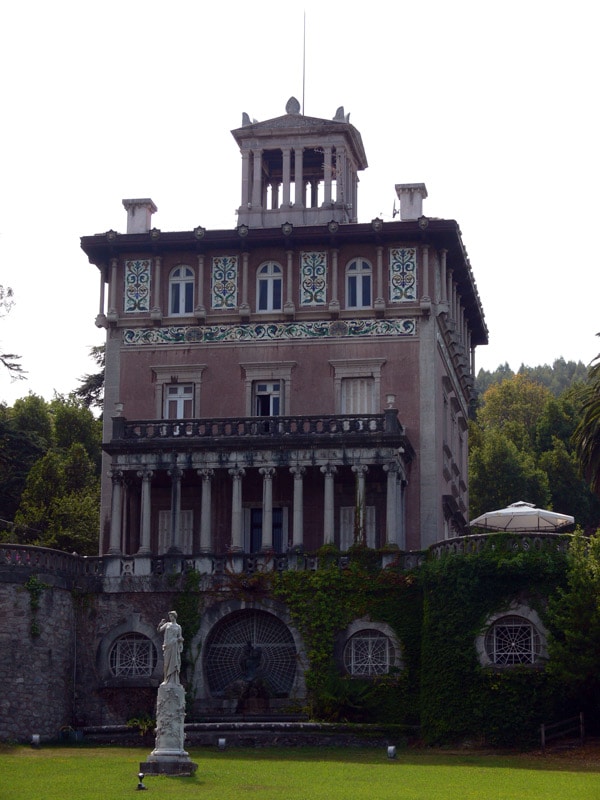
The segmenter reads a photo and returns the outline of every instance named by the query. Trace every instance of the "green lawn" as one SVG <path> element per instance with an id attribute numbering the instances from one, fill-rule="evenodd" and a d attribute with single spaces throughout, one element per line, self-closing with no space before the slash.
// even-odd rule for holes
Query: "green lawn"
<path id="1" fill-rule="evenodd" d="M 190 750 L 190 756 L 198 765 L 196 776 L 186 778 L 148 776 L 144 780 L 147 789 L 144 798 L 168 798 L 204 800 L 242 800 L 247 797 L 274 800 L 562 800 L 600 800 L 600 764 L 582 764 L 564 759 L 557 761 L 540 757 L 460 754 L 434 754 L 400 749 L 395 760 L 388 759 L 385 749 L 358 749 L 300 748 L 230 749 L 223 751 L 210 748 Z M 140 794 L 136 789 L 139 764 L 150 754 L 142 749 L 77 746 L 32 748 L 2 746 L 0 750 L 0 800 L 118 800 Z"/>

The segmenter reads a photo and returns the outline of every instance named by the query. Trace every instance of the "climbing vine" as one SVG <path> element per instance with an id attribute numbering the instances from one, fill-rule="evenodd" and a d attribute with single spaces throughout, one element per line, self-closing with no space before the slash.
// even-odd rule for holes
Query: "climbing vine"
<path id="1" fill-rule="evenodd" d="M 30 600 L 31 617 L 30 628 L 30 635 L 34 638 L 39 637 L 41 630 L 37 618 L 37 613 L 40 607 L 40 600 L 42 592 L 50 586 L 40 581 L 37 575 L 31 575 L 25 583 L 25 589 L 29 592 Z"/>
<path id="2" fill-rule="evenodd" d="M 390 570 L 382 571 L 375 569 L 376 554 L 359 545 L 346 567 L 342 568 L 334 561 L 313 572 L 283 572 L 274 577 L 273 592 L 288 608 L 294 622 L 303 636 L 307 649 L 308 670 L 305 675 L 308 697 L 308 711 L 312 717 L 333 720 L 380 721 L 382 709 L 391 707 L 389 702 L 394 695 L 397 709 L 400 694 L 406 700 L 414 673 L 415 653 L 405 655 L 408 668 L 404 671 L 370 680 L 358 679 L 344 674 L 336 654 L 336 638 L 353 620 L 367 616 L 388 623 L 409 650 L 417 640 L 408 633 L 408 626 L 401 624 L 401 618 L 414 620 L 416 615 L 408 613 L 413 600 L 409 596 L 413 578 Z M 404 722 L 410 715 L 410 702 L 403 702 L 394 722 Z M 404 614 L 398 615 L 395 607 L 399 604 L 404 610 Z"/>
<path id="3" fill-rule="evenodd" d="M 174 604 L 177 615 L 177 622 L 181 625 L 184 642 L 184 648 L 182 652 L 182 670 L 183 674 L 193 675 L 200 652 L 200 645 L 193 653 L 192 643 L 200 627 L 202 613 L 204 608 L 203 596 L 200 590 L 201 584 L 201 574 L 195 570 L 189 570 L 183 574 L 181 587 Z M 190 711 L 195 698 L 192 687 L 192 683 L 190 681 L 186 694 L 186 705 Z"/>

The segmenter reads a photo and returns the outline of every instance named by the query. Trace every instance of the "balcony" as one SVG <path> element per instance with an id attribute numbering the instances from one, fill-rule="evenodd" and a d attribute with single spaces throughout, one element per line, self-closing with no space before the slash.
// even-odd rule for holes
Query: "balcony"
<path id="1" fill-rule="evenodd" d="M 269 447 L 285 445 L 294 448 L 318 445 L 403 446 L 406 453 L 413 453 L 394 408 L 379 414 L 254 417 L 208 418 L 169 420 L 128 420 L 122 417 L 113 417 L 112 441 L 104 446 L 108 452 L 117 452 L 123 449 L 176 446 L 183 441 L 188 445 L 207 447 Z"/>

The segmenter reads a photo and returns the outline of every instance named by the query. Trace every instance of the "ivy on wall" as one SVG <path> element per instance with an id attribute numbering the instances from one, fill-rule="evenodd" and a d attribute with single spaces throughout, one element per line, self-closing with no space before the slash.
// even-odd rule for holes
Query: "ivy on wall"
<path id="1" fill-rule="evenodd" d="M 30 599 L 31 620 L 30 625 L 30 634 L 32 638 L 36 638 L 40 635 L 41 631 L 36 615 L 40 607 L 42 591 L 51 587 L 39 580 L 38 575 L 31 574 L 24 585 L 24 588 L 28 591 Z"/>
<path id="2" fill-rule="evenodd" d="M 334 560 L 314 572 L 291 571 L 273 575 L 272 593 L 286 605 L 305 642 L 309 666 L 306 676 L 309 714 L 320 719 L 419 725 L 424 742 L 438 744 L 468 739 L 501 745 L 531 742 L 541 722 L 551 720 L 560 712 L 563 691 L 543 668 L 517 667 L 502 670 L 479 665 L 475 642 L 490 615 L 509 608 L 515 600 L 529 606 L 545 619 L 547 599 L 565 579 L 566 556 L 558 551 L 516 549 L 511 535 L 491 535 L 484 550 L 473 555 L 449 555 L 429 560 L 411 573 L 392 568 L 377 570 L 372 551 L 357 549 L 347 568 L 340 568 Z M 345 675 L 335 651 L 336 637 L 354 620 L 363 617 L 388 624 L 395 632 L 402 646 L 403 669 L 369 681 Z"/>
<path id="3" fill-rule="evenodd" d="M 421 687 L 421 724 L 424 738 L 430 743 L 441 743 L 468 738 L 481 738 L 489 744 L 516 744 L 530 741 L 541 722 L 555 719 L 561 695 L 560 688 L 542 668 L 514 667 L 501 669 L 481 666 L 476 655 L 475 642 L 490 614 L 507 609 L 513 601 L 520 601 L 534 609 L 543 621 L 546 616 L 547 599 L 566 578 L 566 557 L 563 553 L 546 550 L 515 550 L 510 534 L 489 536 L 484 550 L 472 555 L 454 555 L 429 560 L 423 571 L 423 621 Z"/>
<path id="4" fill-rule="evenodd" d="M 392 570 L 376 569 L 376 553 L 358 545 L 347 567 L 341 569 L 333 559 L 317 571 L 283 572 L 273 577 L 273 595 L 285 603 L 295 624 L 304 638 L 309 666 L 305 676 L 308 695 L 308 712 L 312 717 L 334 721 L 384 722 L 400 724 L 413 724 L 417 714 L 414 699 L 417 695 L 415 682 L 418 674 L 420 614 L 420 598 L 414 575 Z M 388 623 L 402 643 L 404 668 L 370 680 L 358 679 L 344 674 L 335 651 L 337 636 L 354 620 L 368 616 L 371 620 Z"/>

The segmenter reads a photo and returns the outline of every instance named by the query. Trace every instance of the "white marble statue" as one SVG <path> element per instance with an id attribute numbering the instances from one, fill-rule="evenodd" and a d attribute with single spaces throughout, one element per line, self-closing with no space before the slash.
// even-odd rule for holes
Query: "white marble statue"
<path id="1" fill-rule="evenodd" d="M 164 633 L 164 638 L 162 647 L 164 664 L 164 678 L 163 683 L 172 683 L 179 684 L 179 675 L 181 667 L 181 655 L 183 648 L 183 640 L 181 627 L 177 622 L 177 613 L 171 610 L 168 614 L 169 621 L 162 619 L 158 626 L 158 631 Z"/>

